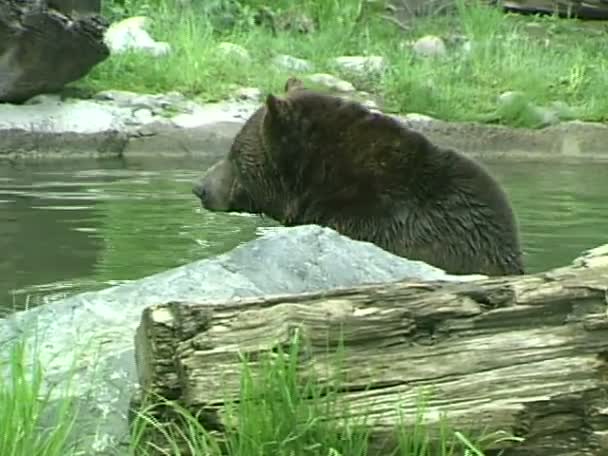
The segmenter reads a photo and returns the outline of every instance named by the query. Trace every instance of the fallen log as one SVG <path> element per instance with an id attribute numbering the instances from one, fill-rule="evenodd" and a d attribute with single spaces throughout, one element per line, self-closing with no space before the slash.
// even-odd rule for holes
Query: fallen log
<path id="1" fill-rule="evenodd" d="M 177 402 L 194 413 L 204 410 L 199 418 L 208 429 L 225 429 L 221 414 L 226 401 L 239 398 L 241 355 L 248 356 L 254 366 L 260 354 L 289 346 L 295 332 L 302 335 L 309 349 L 299 361 L 298 379 L 303 382 L 312 377 L 321 385 L 330 383 L 337 373 L 342 376 L 338 400 L 354 415 L 365 413 L 371 417 L 371 454 L 383 455 L 397 443 L 394 430 L 400 419 L 407 425 L 415 421 L 420 388 L 433 388 L 426 405 L 428 425 L 437 427 L 440 413 L 446 413 L 451 428 L 464 431 L 506 431 L 522 438 L 522 442 L 496 442 L 491 451 L 503 449 L 506 456 L 608 455 L 608 327 L 607 306 L 608 274 L 608 245 L 587 252 L 569 266 L 538 274 L 490 279 L 458 284 L 401 282 L 296 295 L 207 304 L 172 302 L 146 308 L 135 338 L 137 366 L 142 395 L 153 394 Z M 335 363 L 335 348 L 343 343 L 342 363 Z M 142 402 L 140 395 L 132 400 L 135 407 Z"/>

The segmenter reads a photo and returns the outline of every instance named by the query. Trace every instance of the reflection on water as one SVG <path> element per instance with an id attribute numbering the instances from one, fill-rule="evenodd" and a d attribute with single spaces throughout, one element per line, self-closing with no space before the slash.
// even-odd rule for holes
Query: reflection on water
<path id="1" fill-rule="evenodd" d="M 9 166 L 0 164 L 0 309 L 9 310 L 65 296 L 80 291 L 96 289 L 138 278 L 195 260 L 222 253 L 260 234 L 264 227 L 275 226 L 272 221 L 254 216 L 210 213 L 201 209 L 190 190 L 193 182 L 209 164 L 198 161 L 151 161 L 126 163 L 120 159 L 83 163 Z M 528 270 L 533 272 L 566 263 L 583 250 L 608 241 L 608 213 L 606 165 L 556 165 L 502 162 L 487 164 L 508 190 L 519 217 Z"/>

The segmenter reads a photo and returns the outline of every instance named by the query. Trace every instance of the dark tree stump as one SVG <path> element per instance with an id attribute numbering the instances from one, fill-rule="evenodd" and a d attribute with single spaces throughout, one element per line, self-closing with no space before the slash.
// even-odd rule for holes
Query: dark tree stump
<path id="1" fill-rule="evenodd" d="M 103 36 L 109 24 L 98 14 L 76 14 L 72 17 L 47 6 L 46 1 L 28 0 L 0 0 L 0 102 L 23 102 L 38 94 L 58 91 L 68 83 L 78 80 L 87 74 L 91 68 L 109 56 L 109 50 L 103 41 Z"/>

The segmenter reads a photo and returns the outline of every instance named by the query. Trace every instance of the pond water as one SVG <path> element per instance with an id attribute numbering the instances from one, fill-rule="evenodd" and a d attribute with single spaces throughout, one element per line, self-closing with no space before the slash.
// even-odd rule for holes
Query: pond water
<path id="1" fill-rule="evenodd" d="M 79 292 L 103 288 L 224 252 L 263 233 L 265 227 L 276 226 L 271 220 L 235 214 L 215 214 L 202 210 L 191 191 L 192 184 L 209 164 L 198 160 L 128 161 L 118 159 L 94 162 L 0 165 L 0 314 Z M 581 164 L 511 163 L 502 161 L 487 163 L 489 167 L 509 192 L 520 222 L 527 269 L 534 272 L 568 263 L 583 250 L 608 242 L 608 182 L 605 164 Z"/>

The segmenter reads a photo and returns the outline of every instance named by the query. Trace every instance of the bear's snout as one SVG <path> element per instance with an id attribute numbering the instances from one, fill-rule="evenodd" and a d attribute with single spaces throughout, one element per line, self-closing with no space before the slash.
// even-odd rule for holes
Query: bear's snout
<path id="1" fill-rule="evenodd" d="M 229 211 L 233 203 L 231 199 L 231 195 L 235 177 L 231 165 L 227 161 L 223 160 L 210 167 L 203 177 L 192 189 L 193 194 L 198 198 L 205 209 L 212 211 Z"/>
<path id="2" fill-rule="evenodd" d="M 192 188 L 192 192 L 195 196 L 199 198 L 203 204 L 204 205 L 207 199 L 208 193 L 206 188 L 203 183 L 199 183 Z"/>

